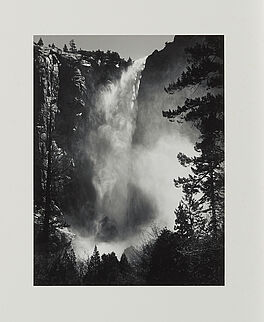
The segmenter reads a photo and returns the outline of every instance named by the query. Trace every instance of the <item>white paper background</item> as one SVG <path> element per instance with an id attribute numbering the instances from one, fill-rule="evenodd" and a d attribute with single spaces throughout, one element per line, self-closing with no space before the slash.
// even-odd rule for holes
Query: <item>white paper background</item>
<path id="1" fill-rule="evenodd" d="M 0 78 L 1 100 L 1 213 L 0 254 L 1 258 L 0 273 L 0 320 L 6 322 L 79 321 L 168 321 L 235 322 L 264 321 L 263 302 L 264 281 L 263 274 L 264 250 L 263 225 L 261 197 L 263 193 L 263 115 L 263 19 L 264 9 L 262 0 L 234 1 L 157 1 L 88 1 L 16 1 L 2 2 L 1 31 L 1 74 Z M 32 34 L 224 34 L 226 38 L 226 161 L 226 186 L 226 287 L 32 287 L 32 101 Z"/>

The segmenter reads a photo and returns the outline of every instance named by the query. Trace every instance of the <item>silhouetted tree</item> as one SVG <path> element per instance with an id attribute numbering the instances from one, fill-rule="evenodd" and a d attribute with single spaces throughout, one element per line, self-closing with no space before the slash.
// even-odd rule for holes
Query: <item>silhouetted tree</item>
<path id="1" fill-rule="evenodd" d="M 84 283 L 84 279 L 88 271 L 89 260 L 89 256 L 87 259 L 88 260 L 80 260 L 76 261 L 76 269 L 78 273 L 79 277 L 80 284 L 83 284 Z"/>
<path id="2" fill-rule="evenodd" d="M 147 283 L 155 285 L 183 285 L 189 283 L 188 268 L 188 262 L 186 257 L 182 253 L 180 247 L 181 246 L 177 247 L 177 239 L 174 233 L 165 228 L 163 229 L 155 242 L 153 250 L 151 254 L 151 258 L 149 272 L 147 276 Z"/>
<path id="3" fill-rule="evenodd" d="M 122 272 L 125 272 L 129 270 L 130 268 L 130 264 L 128 262 L 126 255 L 123 253 L 120 259 L 120 267 Z"/>
<path id="4" fill-rule="evenodd" d="M 182 239 L 188 239 L 192 237 L 193 235 L 193 231 L 192 222 L 193 218 L 192 217 L 188 212 L 187 208 L 182 205 L 181 201 L 178 207 L 175 211 L 175 215 L 176 217 L 175 222 L 174 229 L 177 235 Z"/>
<path id="5" fill-rule="evenodd" d="M 133 62 L 131 58 L 132 57 L 129 57 L 127 63 L 128 61 L 128 63 L 130 66 Z"/>
<path id="6" fill-rule="evenodd" d="M 37 44 L 40 46 L 43 46 L 44 44 L 42 38 L 40 38 Z"/>
<path id="7" fill-rule="evenodd" d="M 100 255 L 96 245 L 95 246 L 95 247 L 89 263 L 89 270 L 92 271 L 96 272 L 98 271 L 101 260 L 100 259 Z"/>
<path id="8" fill-rule="evenodd" d="M 96 245 L 95 246 L 95 247 L 92 255 L 89 262 L 87 272 L 84 278 L 84 284 L 93 285 L 99 284 L 100 271 L 101 261 L 100 255 Z"/>
<path id="9" fill-rule="evenodd" d="M 102 259 L 100 273 L 100 283 L 104 284 L 105 285 L 118 285 L 119 283 L 119 274 L 120 276 L 119 264 L 118 260 L 114 252 L 113 252 L 109 254 L 104 254 L 102 255 Z"/>
<path id="10" fill-rule="evenodd" d="M 74 39 L 70 40 L 69 44 L 70 48 L 70 51 L 73 52 L 77 52 L 77 48 L 74 40 L 72 40 Z"/>
<path id="11" fill-rule="evenodd" d="M 199 186 L 195 185 L 195 181 L 193 175 L 190 175 L 186 178 L 180 178 L 180 177 L 176 180 L 174 180 L 175 185 L 177 188 L 182 187 L 183 197 L 179 204 L 178 208 L 176 208 L 175 213 L 176 216 L 174 230 L 179 236 L 184 237 L 188 239 L 193 237 L 198 238 L 205 234 L 206 226 L 206 221 L 203 209 L 204 205 L 204 201 L 202 197 L 196 197 L 200 192 Z M 182 164 L 188 159 L 186 156 L 180 153 L 178 156 L 178 158 Z"/>
<path id="12" fill-rule="evenodd" d="M 61 247 L 61 250 L 57 252 L 52 261 L 49 273 L 50 285 L 76 285 L 79 283 L 78 278 L 78 274 L 76 264 L 76 259 L 75 254 L 73 250 L 70 246 L 70 243 L 68 247 Z"/>
<path id="13" fill-rule="evenodd" d="M 199 152 L 199 156 L 190 158 L 181 153 L 177 156 L 180 162 L 183 166 L 189 166 L 193 174 L 186 178 L 178 178 L 176 185 L 184 190 L 188 187 L 201 194 L 199 201 L 200 205 L 204 206 L 203 213 L 210 216 L 209 232 L 214 238 L 218 238 L 218 230 L 221 235 L 223 227 L 224 181 L 224 116 L 223 81 L 223 36 L 208 36 L 202 44 L 197 44 L 191 48 L 187 48 L 188 60 L 189 65 L 176 82 L 171 84 L 165 89 L 167 93 L 171 94 L 184 88 L 190 86 L 205 86 L 209 90 L 217 88 L 219 94 L 215 94 L 211 91 L 202 97 L 198 97 L 193 99 L 187 98 L 183 106 L 179 106 L 174 110 L 163 111 L 163 116 L 172 119 L 176 118 L 182 121 L 192 122 L 196 128 L 200 131 L 200 136 L 199 140 L 195 145 L 195 150 Z"/>

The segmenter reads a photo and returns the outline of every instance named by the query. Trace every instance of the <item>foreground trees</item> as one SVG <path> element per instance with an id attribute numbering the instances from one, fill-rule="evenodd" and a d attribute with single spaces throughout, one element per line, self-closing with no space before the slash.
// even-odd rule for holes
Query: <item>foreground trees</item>
<path id="1" fill-rule="evenodd" d="M 136 260 L 129 260 L 124 252 L 119 260 L 114 252 L 100 256 L 96 246 L 91 257 L 84 261 L 77 260 L 73 250 L 70 245 L 62 247 L 52 256 L 46 262 L 47 266 L 43 266 L 44 259 L 38 255 L 35 260 L 35 285 L 223 285 L 223 249 L 215 247 L 210 241 L 205 239 L 201 240 L 187 239 L 177 233 L 164 228 L 158 234 L 154 239 L 150 240 L 139 248 L 134 250 L 136 256 Z"/>
<path id="2" fill-rule="evenodd" d="M 178 159 L 181 164 L 186 167 L 190 167 L 192 173 L 186 178 L 179 178 L 174 181 L 176 187 L 181 187 L 184 195 L 184 207 L 194 233 L 199 233 L 200 227 L 195 225 L 195 221 L 199 221 L 202 217 L 208 219 L 206 227 L 207 234 L 215 240 L 223 237 L 224 213 L 224 112 L 223 79 L 224 72 L 223 67 L 223 36 L 207 36 L 202 43 L 198 44 L 191 48 L 186 48 L 187 60 L 188 64 L 187 68 L 176 81 L 168 86 L 165 90 L 169 95 L 184 89 L 196 86 L 194 90 L 190 95 L 191 97 L 195 93 L 198 87 L 202 88 L 203 95 L 193 98 L 187 97 L 184 104 L 173 110 L 163 111 L 163 116 L 181 123 L 185 121 L 193 124 L 200 132 L 199 140 L 195 144 L 194 149 L 199 155 L 191 158 L 181 153 L 178 154 Z M 183 204 L 181 203 L 176 211 L 178 214 L 182 213 Z M 192 209 L 195 205 L 196 209 Z"/>
<path id="3" fill-rule="evenodd" d="M 151 285 L 223 285 L 224 281 L 223 272 L 223 249 L 215 246 L 206 239 L 201 239 L 199 240 L 180 235 L 176 232 L 172 232 L 165 228 L 159 234 L 157 238 L 152 245 L 152 249 L 149 255 L 147 270 L 145 267 L 144 284 Z M 142 253 L 142 262 L 145 258 L 146 254 Z"/>
<path id="4" fill-rule="evenodd" d="M 178 106 L 173 110 L 163 111 L 163 116 L 172 121 L 176 120 L 178 123 L 189 122 L 199 131 L 200 135 L 194 147 L 197 156 L 189 157 L 182 153 L 178 153 L 178 159 L 182 166 L 190 168 L 191 172 L 188 177 L 180 177 L 174 181 L 176 187 L 182 189 L 183 198 L 175 212 L 175 231 L 177 235 L 185 238 L 185 247 L 192 256 L 192 265 L 196 266 L 200 262 L 203 269 L 196 282 L 205 280 L 206 274 L 209 280 L 222 284 L 224 279 L 224 81 L 224 68 L 223 61 L 224 57 L 223 36 L 206 36 L 203 41 L 191 48 L 186 48 L 187 61 L 188 65 L 186 69 L 174 83 L 170 84 L 165 90 L 168 94 L 172 94 L 189 89 L 189 95 L 182 106 Z M 201 94 L 193 98 L 199 88 Z M 196 252 L 200 259 L 197 263 Z"/>

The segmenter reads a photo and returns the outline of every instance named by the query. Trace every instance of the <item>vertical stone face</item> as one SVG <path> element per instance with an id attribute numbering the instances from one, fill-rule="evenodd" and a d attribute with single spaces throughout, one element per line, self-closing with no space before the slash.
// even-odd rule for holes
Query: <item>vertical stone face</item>
<path id="1" fill-rule="evenodd" d="M 49 119 L 51 122 L 52 132 L 55 128 L 55 118 L 59 108 L 57 107 L 58 101 L 59 77 L 59 62 L 55 54 L 49 49 L 38 46 L 34 46 L 34 50 L 34 150 L 35 154 L 34 167 L 34 197 L 35 201 L 41 204 L 43 201 L 43 196 L 45 187 L 47 161 L 47 152 Z"/>
<path id="2" fill-rule="evenodd" d="M 138 113 L 136 129 L 133 140 L 135 144 L 142 144 L 146 146 L 151 146 L 156 143 L 157 140 L 161 134 L 174 134 L 176 126 L 179 133 L 183 132 L 192 139 L 193 133 L 186 125 L 177 126 L 177 124 L 169 124 L 165 120 L 162 123 L 162 110 L 175 106 L 182 105 L 189 90 L 185 90 L 175 95 L 169 95 L 164 91 L 164 87 L 177 79 L 185 68 L 187 63 L 184 48 L 193 46 L 197 42 L 203 41 L 201 36 L 175 36 L 174 41 L 167 43 L 161 51 L 156 50 L 147 58 L 145 68 L 142 75 L 138 96 Z"/>
<path id="3" fill-rule="evenodd" d="M 43 207 L 45 202 L 48 163 L 49 135 L 49 123 L 51 123 L 51 132 L 52 140 L 51 144 L 52 156 L 51 178 L 52 202 L 59 206 L 65 213 L 71 215 L 68 219 L 70 224 L 84 226 L 89 222 L 86 218 L 94 216 L 94 206 L 96 199 L 96 194 L 92 180 L 93 163 L 90 156 L 88 135 L 91 130 L 96 130 L 104 121 L 104 115 L 97 109 L 96 105 L 100 91 L 107 85 L 115 82 L 130 63 L 121 58 L 117 53 L 109 52 L 105 53 L 100 51 L 90 52 L 86 51 L 64 52 L 55 47 L 47 47 L 34 44 L 34 198 L 36 206 Z M 70 163 L 67 173 L 63 171 L 66 163 Z M 58 170 L 64 174 L 58 176 Z"/>

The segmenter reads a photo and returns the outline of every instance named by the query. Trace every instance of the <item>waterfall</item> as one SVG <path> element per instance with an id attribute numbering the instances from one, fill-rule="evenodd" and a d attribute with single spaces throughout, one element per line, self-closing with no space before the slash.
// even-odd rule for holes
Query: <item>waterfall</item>
<path id="1" fill-rule="evenodd" d="M 89 134 L 89 150 L 88 152 L 93 163 L 93 184 L 96 190 L 97 195 L 96 208 L 96 217 L 94 225 L 94 233 L 96 240 L 103 241 L 110 241 L 116 238 L 122 238 L 127 221 L 127 213 L 129 190 L 129 186 L 132 163 L 132 139 L 136 124 L 137 110 L 137 103 L 136 101 L 140 83 L 141 74 L 144 68 L 146 57 L 135 61 L 128 69 L 123 72 L 119 80 L 114 83 L 109 83 L 101 90 L 96 103 L 97 113 L 104 119 L 103 123 Z"/>
<path id="2" fill-rule="evenodd" d="M 96 192 L 96 202 L 90 205 L 85 205 L 84 210 L 81 214 L 85 224 L 80 235 L 80 227 L 71 230 L 76 234 L 73 245 L 77 255 L 85 258 L 92 253 L 93 249 L 96 243 L 101 254 L 114 251 L 120 257 L 124 249 L 132 245 L 140 245 L 148 234 L 152 224 L 156 226 L 173 228 L 174 220 L 173 211 L 181 197 L 181 192 L 175 189 L 172 178 L 188 175 L 188 170 L 176 161 L 177 152 L 181 151 L 191 156 L 193 152 L 193 147 L 186 138 L 182 137 L 175 127 L 173 132 L 168 128 L 158 128 L 154 118 L 161 118 L 160 103 L 154 93 L 151 102 L 152 106 L 152 118 L 143 114 L 149 111 L 146 106 L 151 103 L 141 98 L 141 116 L 144 115 L 144 122 L 138 123 L 139 114 L 137 100 L 141 76 L 145 66 L 145 58 L 136 61 L 122 73 L 118 80 L 107 84 L 99 90 L 95 105 L 96 125 L 89 129 L 87 144 L 87 154 L 92 164 L 92 183 Z M 147 131 L 148 136 L 153 138 L 150 146 L 139 141 L 133 145 L 133 137 L 136 129 L 139 133 L 143 126 Z"/>

